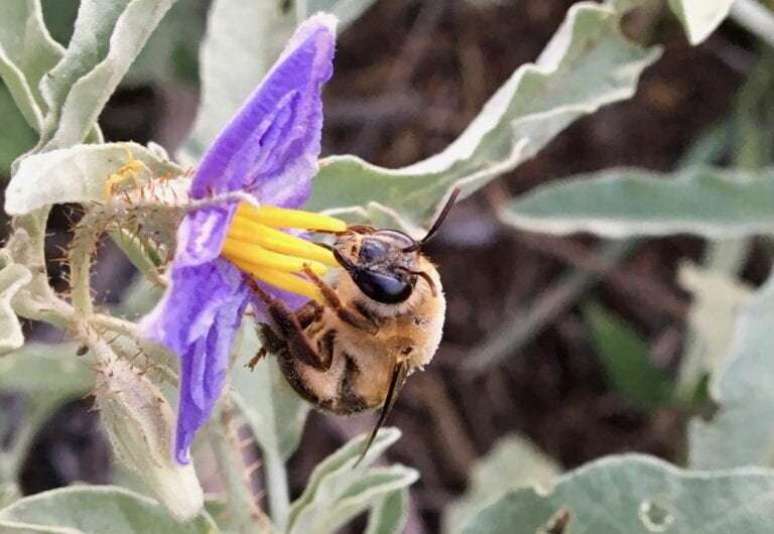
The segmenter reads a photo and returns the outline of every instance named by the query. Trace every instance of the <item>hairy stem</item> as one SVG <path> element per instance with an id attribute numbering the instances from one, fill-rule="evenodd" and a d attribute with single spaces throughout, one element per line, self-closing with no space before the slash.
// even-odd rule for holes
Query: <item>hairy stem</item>
<path id="1" fill-rule="evenodd" d="M 97 243 L 107 226 L 105 214 L 100 210 L 88 211 L 75 227 L 74 236 L 68 252 L 68 261 L 70 269 L 70 283 L 72 303 L 77 312 L 86 317 L 90 316 L 93 312 L 93 307 L 91 295 L 90 275 L 91 259 L 96 250 Z"/>

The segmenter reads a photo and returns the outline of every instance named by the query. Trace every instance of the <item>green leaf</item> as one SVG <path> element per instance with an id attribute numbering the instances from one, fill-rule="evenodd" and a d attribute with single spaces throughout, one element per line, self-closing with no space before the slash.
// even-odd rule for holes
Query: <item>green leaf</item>
<path id="1" fill-rule="evenodd" d="M 751 292 L 749 287 L 722 272 L 701 268 L 689 263 L 685 263 L 680 266 L 678 276 L 679 282 L 682 287 L 693 294 L 693 301 L 688 317 L 688 322 L 691 332 L 691 338 L 680 365 L 680 388 L 687 396 L 694 392 L 704 376 L 718 369 L 731 349 L 738 310 L 750 298 Z"/>
<path id="2" fill-rule="evenodd" d="M 691 44 L 696 45 L 702 42 L 718 27 L 728 14 L 735 0 L 669 0 L 669 5 L 682 24 Z"/>
<path id="3" fill-rule="evenodd" d="M 23 393 L 33 399 L 50 398 L 61 401 L 81 396 L 89 392 L 94 383 L 94 375 L 87 362 L 75 357 L 78 345 L 74 343 L 50 344 L 30 343 L 0 359 L 0 390 Z"/>
<path id="4" fill-rule="evenodd" d="M 451 504 L 445 511 L 443 533 L 452 534 L 461 532 L 464 525 L 482 509 L 498 500 L 504 495 L 513 490 L 525 487 L 534 487 L 549 491 L 561 471 L 557 463 L 527 439 L 517 435 L 509 435 L 499 440 L 491 451 L 474 465 L 468 490 L 465 495 Z"/>
<path id="5" fill-rule="evenodd" d="M 263 451 L 284 461 L 290 457 L 299 444 L 309 407 L 288 384 L 278 367 L 275 357 L 271 356 L 260 362 L 252 373 L 244 364 L 261 348 L 253 326 L 248 326 L 242 330 L 242 354 L 232 372 L 233 399 L 243 413 L 252 428 Z"/>
<path id="6" fill-rule="evenodd" d="M 282 529 L 286 524 L 290 498 L 284 461 L 289 458 L 298 446 L 310 406 L 293 391 L 280 371 L 275 357 L 271 356 L 257 365 L 253 373 L 244 366 L 259 350 L 260 345 L 255 326 L 250 322 L 245 322 L 240 330 L 238 341 L 235 345 L 235 365 L 232 371 L 232 399 L 245 416 L 262 450 L 270 508 L 273 521 Z"/>
<path id="7" fill-rule="evenodd" d="M 184 82 L 190 85 L 196 84 L 198 80 L 198 49 L 204 33 L 206 17 L 207 4 L 206 0 L 177 0 L 160 23 L 122 81 L 122 85 L 163 84 Z"/>
<path id="8" fill-rule="evenodd" d="M 650 360 L 648 346 L 641 336 L 627 323 L 598 304 L 587 304 L 582 311 L 591 332 L 592 341 L 596 351 L 601 359 L 612 386 L 627 399 L 645 409 L 657 407 L 668 403 L 671 398 L 673 386 L 666 374 L 654 366 Z"/>
<path id="9" fill-rule="evenodd" d="M 379 503 L 384 496 L 408 486 L 418 478 L 418 473 L 414 470 L 401 465 L 393 465 L 389 467 L 369 467 L 383 451 L 399 438 L 400 433 L 397 429 L 388 428 L 380 431 L 362 462 L 356 468 L 355 466 L 366 440 L 365 434 L 350 441 L 319 464 L 313 472 L 305 490 L 291 507 L 289 533 L 294 534 L 310 534 L 335 532 L 340 527 L 360 513 Z"/>
<path id="10" fill-rule="evenodd" d="M 20 290 L 32 281 L 32 275 L 27 267 L 11 262 L 0 269 L 0 355 L 19 348 L 24 344 L 24 338 L 19 320 L 11 304 L 13 299 Z"/>
<path id="11" fill-rule="evenodd" d="M 37 139 L 37 135 L 28 124 L 20 111 L 17 107 L 4 83 L 0 82 L 0 117 L 3 117 L 3 127 L 5 134 L 0 137 L 0 177 L 6 177 L 10 175 L 12 162 L 22 154 L 34 146 Z"/>
<path id="12" fill-rule="evenodd" d="M 413 232 L 435 212 L 439 204 L 454 186 L 460 186 L 465 197 L 500 175 L 511 170 L 533 156 L 562 130 L 581 117 L 594 112 L 602 106 L 632 97 L 641 71 L 659 57 L 659 49 L 644 49 L 628 41 L 620 32 L 619 24 L 621 13 L 611 6 L 582 2 L 571 6 L 566 19 L 536 62 L 520 67 L 492 97 L 480 113 L 460 136 L 442 152 L 430 158 L 404 168 L 392 170 L 373 165 L 353 156 L 335 156 L 322 160 L 310 204 L 311 209 L 333 209 L 337 212 L 370 219 L 378 225 L 398 225 Z"/>
<path id="13" fill-rule="evenodd" d="M 95 123 L 104 106 L 155 28 L 175 0 L 117 0 L 110 2 L 95 0 L 82 0 L 80 6 L 73 35 L 62 59 L 41 82 L 41 91 L 49 107 L 49 113 L 46 117 L 40 143 L 41 151 L 68 147 L 83 141 Z"/>
<path id="14" fill-rule="evenodd" d="M 281 52 L 295 25 L 295 12 L 291 9 L 283 10 L 281 1 L 214 0 L 208 18 L 206 35 L 200 49 L 201 102 L 193 129 L 181 151 L 181 159 L 192 162 L 197 161 L 207 147 L 261 80 Z"/>
<path id="15" fill-rule="evenodd" d="M 771 337 L 774 330 L 774 278 L 772 278 L 745 304 L 738 314 L 731 349 L 711 378 L 710 393 L 719 406 L 719 410 L 709 422 L 694 419 L 689 426 L 689 457 L 691 466 L 710 469 L 750 465 L 774 466 L 774 440 L 770 423 L 774 418 L 774 367 L 771 363 Z"/>
<path id="16" fill-rule="evenodd" d="M 219 532 L 213 521 L 206 514 L 186 523 L 180 523 L 171 518 L 163 507 L 151 499 L 121 488 L 108 486 L 75 486 L 48 491 L 24 498 L 0 511 L 0 527 L 9 534 L 18 533 L 101 534 L 213 534 Z"/>
<path id="17" fill-rule="evenodd" d="M 38 88 L 43 75 L 51 69 L 61 57 L 64 49 L 50 37 L 44 22 L 39 0 L 15 0 L 10 2 L 4 2 L 1 9 L 0 26 L 0 75 L 7 86 L 16 104 L 30 126 L 37 131 L 41 130 L 46 107 Z"/>
<path id="18" fill-rule="evenodd" d="M 732 171 L 703 167 L 693 167 L 672 175 L 666 175 L 641 169 L 613 169 L 546 184 L 514 200 L 502 211 L 503 221 L 527 230 L 557 234 L 588 232 L 605 237 L 658 236 L 688 233 L 710 238 L 738 237 L 774 231 L 774 168 L 755 171 Z"/>
<path id="19" fill-rule="evenodd" d="M 399 534 L 403 532 L 407 522 L 408 517 L 409 499 L 408 489 L 404 488 L 392 492 L 383 497 L 370 511 L 367 528 L 365 534 Z"/>
<path id="20" fill-rule="evenodd" d="M 48 205 L 71 202 L 105 202 L 105 185 L 108 178 L 126 164 L 130 157 L 140 161 L 146 168 L 131 176 L 141 181 L 166 175 L 179 175 L 183 173 L 182 169 L 166 159 L 158 152 L 135 143 L 113 143 L 94 145 L 82 145 L 31 155 L 22 160 L 6 191 L 5 210 L 12 215 L 21 215 Z"/>
<path id="21" fill-rule="evenodd" d="M 464 529 L 465 534 L 530 534 L 549 532 L 548 526 L 564 513 L 569 513 L 569 522 L 563 532 L 575 534 L 651 534 L 660 532 L 678 534 L 728 534 L 734 532 L 749 534 L 770 534 L 774 518 L 774 473 L 759 468 L 719 472 L 684 471 L 658 459 L 639 455 L 624 455 L 605 458 L 562 476 L 554 490 L 547 495 L 531 489 L 513 491 L 479 513 Z"/>

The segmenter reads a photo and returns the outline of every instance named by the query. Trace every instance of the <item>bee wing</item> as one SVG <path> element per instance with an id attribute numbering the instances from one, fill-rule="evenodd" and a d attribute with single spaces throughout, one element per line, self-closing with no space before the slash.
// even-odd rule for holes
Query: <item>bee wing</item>
<path id="1" fill-rule="evenodd" d="M 409 366 L 407 361 L 396 361 L 392 371 L 391 379 L 385 400 L 377 421 L 368 438 L 364 448 L 353 468 L 357 467 L 364 458 L 371 446 L 379 430 L 384 424 L 387 417 L 391 411 L 395 402 L 398 393 L 408 375 Z"/>

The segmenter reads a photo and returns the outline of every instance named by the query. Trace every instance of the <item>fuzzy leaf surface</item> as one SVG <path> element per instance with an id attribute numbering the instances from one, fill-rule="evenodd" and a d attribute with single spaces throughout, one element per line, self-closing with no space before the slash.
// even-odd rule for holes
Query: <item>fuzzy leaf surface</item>
<path id="1" fill-rule="evenodd" d="M 311 209 L 328 209 L 360 219 L 367 218 L 379 226 L 398 226 L 415 233 L 421 224 L 426 224 L 453 187 L 459 186 L 467 196 L 501 174 L 509 171 L 533 156 L 560 132 L 576 120 L 607 105 L 633 96 L 640 73 L 661 54 L 657 48 L 644 49 L 628 41 L 619 30 L 620 13 L 615 6 L 580 1 L 571 7 L 565 20 L 535 63 L 523 65 L 501 86 L 463 133 L 441 153 L 404 168 L 390 169 L 375 166 L 353 156 L 334 156 L 322 160 L 310 204 Z"/>
<path id="2" fill-rule="evenodd" d="M 44 397 L 62 401 L 83 396 L 93 387 L 94 375 L 88 363 L 74 356 L 79 346 L 74 343 L 51 344 L 37 343 L 30 343 L 22 348 L 11 353 L 0 359 L 0 390 L 23 393 L 38 401 Z"/>
<path id="3" fill-rule="evenodd" d="M 371 467 L 372 463 L 393 443 L 401 436 L 397 429 L 387 428 L 380 431 L 366 456 L 358 466 L 354 467 L 362 451 L 367 436 L 356 437 L 317 465 L 308 482 L 305 491 L 291 506 L 289 533 L 294 534 L 320 534 L 333 532 L 362 512 L 379 503 L 385 496 L 408 486 L 418 479 L 418 473 L 413 469 L 397 464 L 386 467 Z"/>
<path id="4" fill-rule="evenodd" d="M 264 453 L 282 461 L 287 460 L 298 446 L 309 407 L 291 388 L 280 371 L 275 357 L 271 356 L 262 361 L 251 371 L 244 365 L 258 351 L 260 344 L 253 325 L 242 327 L 240 334 L 239 356 L 232 372 L 232 397 L 245 416 L 253 430 Z"/>
<path id="5" fill-rule="evenodd" d="M 21 289 L 32 281 L 32 275 L 28 268 L 20 264 L 10 263 L 0 269 L 0 355 L 19 348 L 25 343 L 21 325 L 12 305 L 12 300 Z"/>
<path id="6" fill-rule="evenodd" d="M 39 0 L 16 0 L 2 3 L 0 7 L 0 75 L 19 109 L 30 126 L 37 131 L 41 130 L 46 107 L 38 87 L 42 78 L 60 59 L 64 50 L 50 35 L 45 25 Z"/>
<path id="7" fill-rule="evenodd" d="M 691 466 L 708 469 L 723 468 L 750 465 L 774 466 L 774 391 L 771 386 L 774 375 L 771 335 L 774 330 L 774 278 L 770 280 L 747 301 L 738 314 L 731 348 L 711 378 L 710 394 L 719 407 L 710 421 L 692 420 L 689 427 L 689 458 Z"/>
<path id="8" fill-rule="evenodd" d="M 22 160 L 6 191 L 5 210 L 12 215 L 22 215 L 52 204 L 72 202 L 105 202 L 105 184 L 109 177 L 126 165 L 130 155 L 146 167 L 136 174 L 130 176 L 141 181 L 148 179 L 182 174 L 184 170 L 168 160 L 159 152 L 135 143 L 111 143 L 95 145 L 82 145 L 31 155 Z"/>
<path id="9" fill-rule="evenodd" d="M 39 150 L 44 151 L 72 146 L 83 141 L 96 122 L 104 106 L 145 44 L 148 38 L 175 0 L 116 0 L 109 2 L 98 0 L 81 0 L 73 35 L 62 59 L 41 82 L 41 91 L 50 111 L 45 119 Z"/>
<path id="10" fill-rule="evenodd" d="M 216 534 L 218 529 L 209 517 L 202 515 L 186 523 L 180 523 L 167 514 L 166 510 L 154 500 L 115 486 L 74 486 L 49 491 L 26 497 L 0 511 L 0 526 L 4 533 L 13 534 L 17 533 L 97 534 Z"/>
<path id="11" fill-rule="evenodd" d="M 561 471 L 557 463 L 527 439 L 517 435 L 511 435 L 500 439 L 491 451 L 477 462 L 472 469 L 468 490 L 463 496 L 452 503 L 445 511 L 443 533 L 453 534 L 462 532 L 462 527 L 483 508 L 493 503 L 512 490 L 527 487 L 538 487 L 544 490 L 550 489 Z"/>
<path id="12" fill-rule="evenodd" d="M 370 511 L 367 528 L 365 534 L 399 534 L 403 532 L 408 519 L 409 503 L 409 495 L 407 487 L 392 492 L 384 496 Z"/>
<path id="13" fill-rule="evenodd" d="M 563 510 L 570 515 L 564 532 L 575 534 L 634 534 L 675 533 L 727 534 L 731 532 L 743 532 L 747 534 L 764 534 L 770 532 L 774 519 L 774 473 L 757 468 L 712 472 L 681 470 L 661 460 L 641 455 L 623 455 L 604 458 L 577 469 L 561 477 L 553 491 L 545 495 L 529 488 L 513 491 L 483 510 L 467 524 L 463 532 L 467 534 L 532 534 L 549 531 Z"/>
<path id="14" fill-rule="evenodd" d="M 693 294 L 693 301 L 687 319 L 691 330 L 691 342 L 682 357 L 680 367 L 680 385 L 688 391 L 695 389 L 702 377 L 719 369 L 730 352 L 736 328 L 737 315 L 749 298 L 752 292 L 747 285 L 718 270 L 702 268 L 689 263 L 685 263 L 680 266 L 678 273 L 678 280 L 683 289 Z M 719 251 L 719 246 L 715 245 L 715 251 Z"/>
<path id="15" fill-rule="evenodd" d="M 586 232 L 605 237 L 662 236 L 687 233 L 713 239 L 746 236 L 774 231 L 774 169 L 770 168 L 759 171 L 730 171 L 700 166 L 687 169 L 672 175 L 631 168 L 612 169 L 546 184 L 514 200 L 502 210 L 503 220 L 521 229 L 556 234 Z"/>

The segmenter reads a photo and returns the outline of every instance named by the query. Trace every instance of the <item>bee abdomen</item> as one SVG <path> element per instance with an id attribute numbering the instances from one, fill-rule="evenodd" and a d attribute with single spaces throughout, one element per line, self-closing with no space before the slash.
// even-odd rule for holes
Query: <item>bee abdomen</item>
<path id="1" fill-rule="evenodd" d="M 349 354 L 342 351 L 341 355 L 345 360 L 345 368 L 340 381 L 337 402 L 339 413 L 356 413 L 368 409 L 370 406 L 366 401 L 356 390 L 355 382 L 361 372 L 354 358 Z"/>
<path id="2" fill-rule="evenodd" d="M 318 337 L 316 342 L 318 354 L 322 360 L 330 362 L 332 360 L 334 351 L 337 333 L 335 329 L 331 328 Z"/>

